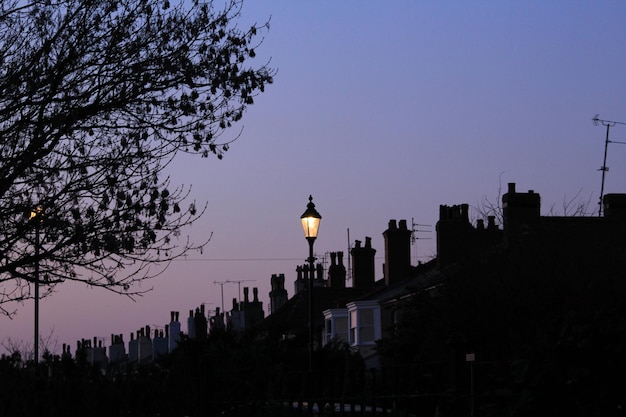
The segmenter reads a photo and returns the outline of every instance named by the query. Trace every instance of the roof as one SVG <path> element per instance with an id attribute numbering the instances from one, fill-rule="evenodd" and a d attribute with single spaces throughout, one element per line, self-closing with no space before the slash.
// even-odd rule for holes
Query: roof
<path id="1" fill-rule="evenodd" d="M 289 331 L 293 333 L 304 333 L 308 330 L 309 316 L 309 288 L 305 289 L 297 293 L 276 311 L 267 317 L 258 324 L 257 328 L 272 331 L 284 332 Z M 313 297 L 314 327 L 321 327 L 323 323 L 322 311 L 333 308 L 345 308 L 347 303 L 361 297 L 367 291 L 372 289 L 346 288 L 313 287 Z"/>
<path id="2" fill-rule="evenodd" d="M 430 261 L 412 268 L 411 275 L 404 279 L 387 286 L 381 285 L 373 291 L 358 300 L 374 300 L 380 303 L 399 298 L 405 295 L 413 293 L 420 290 L 434 286 L 442 280 L 442 273 L 437 267 L 437 260 L 434 259 Z"/>

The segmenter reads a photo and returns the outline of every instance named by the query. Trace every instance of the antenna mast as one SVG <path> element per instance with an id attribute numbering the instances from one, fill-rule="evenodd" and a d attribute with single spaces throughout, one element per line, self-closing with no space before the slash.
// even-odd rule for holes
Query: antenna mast
<path id="1" fill-rule="evenodd" d="M 347 275 L 348 279 L 352 279 L 351 262 L 351 251 L 350 230 L 351 229 L 347 228 L 348 252 L 347 254 L 348 268 Z"/>
<path id="2" fill-rule="evenodd" d="M 601 218 L 602 214 L 602 208 L 603 210 L 602 202 L 604 194 L 605 176 L 609 169 L 606 164 L 607 158 L 608 148 L 608 144 L 611 143 L 626 144 L 626 142 L 614 141 L 610 140 L 609 137 L 610 128 L 617 124 L 626 125 L 626 122 L 622 122 L 599 119 L 599 114 L 596 114 L 592 120 L 595 126 L 601 125 L 606 126 L 606 131 L 604 151 L 603 165 L 599 169 L 602 173 L 601 190 L 598 204 L 599 208 L 598 213 Z"/>
<path id="3" fill-rule="evenodd" d="M 418 239 L 425 239 L 423 238 L 419 238 L 416 234 L 419 232 L 431 232 L 431 225 L 420 224 L 416 223 L 415 222 L 414 218 L 412 218 L 411 241 L 411 245 L 416 247 L 416 243 Z M 415 257 L 418 264 L 419 262 L 419 258 L 417 252 L 417 246 L 415 249 Z M 428 239 L 430 238 L 425 238 Z"/>
<path id="4" fill-rule="evenodd" d="M 224 297 L 223 286 L 230 281 L 214 281 L 214 284 L 219 284 L 221 287 L 221 299 L 222 313 L 224 310 Z"/>
<path id="5" fill-rule="evenodd" d="M 239 301 L 241 301 L 241 283 L 244 282 L 252 282 L 257 280 L 228 280 L 224 282 L 227 283 L 237 283 L 238 285 L 238 291 Z"/>

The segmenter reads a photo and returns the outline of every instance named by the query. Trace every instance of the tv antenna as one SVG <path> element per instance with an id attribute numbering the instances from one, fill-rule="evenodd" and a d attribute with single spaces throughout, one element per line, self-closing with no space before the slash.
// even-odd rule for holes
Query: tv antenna
<path id="1" fill-rule="evenodd" d="M 226 283 L 237 283 L 238 285 L 238 293 L 239 299 L 237 300 L 241 301 L 241 283 L 244 282 L 252 282 L 257 280 L 227 280 Z"/>
<path id="2" fill-rule="evenodd" d="M 214 284 L 219 284 L 221 287 L 221 298 L 222 312 L 224 312 L 224 295 L 223 288 L 225 284 L 232 283 L 237 283 L 239 288 L 238 287 L 239 292 L 238 297 L 239 295 L 239 302 L 241 299 L 241 283 L 243 282 L 256 281 L 254 280 L 228 280 L 224 281 L 214 281 Z"/>
<path id="3" fill-rule="evenodd" d="M 609 139 L 610 128 L 618 124 L 622 125 L 626 125 L 626 122 L 621 122 L 608 120 L 604 120 L 599 118 L 599 114 L 596 114 L 592 119 L 595 126 L 601 125 L 606 127 L 606 133 L 604 151 L 603 165 L 599 169 L 602 173 L 601 190 L 598 205 L 599 203 L 599 208 L 598 212 L 599 216 L 602 216 L 602 203 L 604 192 L 605 179 L 606 173 L 609 169 L 607 165 L 606 165 L 608 149 L 608 144 L 611 143 L 626 144 L 626 142 L 614 141 Z"/>
<path id="4" fill-rule="evenodd" d="M 417 236 L 417 233 L 428 233 L 432 232 L 432 225 L 420 224 L 416 223 L 414 218 L 412 218 L 411 241 L 411 245 L 416 245 L 417 239 L 432 239 L 430 238 L 422 238 Z M 417 248 L 415 250 L 416 254 L 415 255 L 416 259 L 418 259 Z"/>
<path id="5" fill-rule="evenodd" d="M 229 281 L 214 281 L 214 284 L 219 284 L 221 287 L 221 299 L 222 313 L 224 309 L 224 298 L 223 287 L 225 284 L 231 282 Z"/>

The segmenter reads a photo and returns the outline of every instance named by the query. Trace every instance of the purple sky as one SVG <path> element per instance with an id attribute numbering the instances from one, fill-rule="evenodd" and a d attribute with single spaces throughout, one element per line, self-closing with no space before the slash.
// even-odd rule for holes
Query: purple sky
<path id="1" fill-rule="evenodd" d="M 78 284 L 62 284 L 53 296 L 41 302 L 40 334 L 62 344 L 96 336 L 108 343 L 111 333 L 122 333 L 127 341 L 131 332 L 146 325 L 159 328 L 169 321 L 169 311 L 178 310 L 183 318 L 203 302 L 210 311 L 221 305 L 221 282 L 250 280 L 240 286 L 257 287 L 267 312 L 270 275 L 284 272 L 290 298 L 297 264 L 303 264 L 309 252 L 299 221 L 311 194 L 323 218 L 315 250 L 319 258 L 332 251 L 348 251 L 348 228 L 351 242 L 370 236 L 378 257 L 377 278 L 382 278 L 383 233 L 390 218 L 428 225 L 413 248 L 414 264 L 435 255 L 435 228 L 440 204 L 470 203 L 473 220 L 484 199 L 496 203 L 500 187 L 514 181 L 519 191 L 534 190 L 542 195 L 542 213 L 563 214 L 564 200 L 588 202 L 589 213 L 597 213 L 605 128 L 595 127 L 590 119 L 599 112 L 601 118 L 626 122 L 626 1 L 423 1 L 401 0 L 390 2 L 361 0 L 298 2 L 292 0 L 246 1 L 242 21 L 263 21 L 271 15 L 271 24 L 257 61 L 271 57 L 271 64 L 279 70 L 274 82 L 244 117 L 244 131 L 222 161 L 181 157 L 171 169 L 172 183 L 191 185 L 194 199 L 208 204 L 206 215 L 188 232 L 197 242 L 214 233 L 203 253 L 189 253 L 188 260 L 175 262 L 163 275 L 143 285 L 154 290 L 136 301 Z M 3 317 L 0 342 L 33 339 L 33 301 L 20 305 L 13 321 Z M 611 144 L 605 192 L 626 192 L 626 145 Z M 237 282 L 222 285 L 227 310 L 238 293 Z M 613 127 L 611 139 L 626 142 L 626 125 Z"/>

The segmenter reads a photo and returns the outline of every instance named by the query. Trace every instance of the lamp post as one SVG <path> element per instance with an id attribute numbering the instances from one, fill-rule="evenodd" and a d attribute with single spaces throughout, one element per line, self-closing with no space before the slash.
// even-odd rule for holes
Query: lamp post
<path id="1" fill-rule="evenodd" d="M 39 357 L 39 264 L 40 242 L 40 224 L 42 220 L 42 211 L 41 207 L 37 207 L 30 212 L 30 220 L 34 222 L 35 228 L 35 254 L 34 277 L 34 362 L 37 366 Z"/>
<path id="2" fill-rule="evenodd" d="M 315 259 L 313 253 L 313 248 L 314 242 L 317 237 L 320 223 L 322 217 L 317 211 L 310 195 L 306 210 L 301 217 L 302 226 L 304 231 L 305 237 L 309 244 L 309 256 L 308 260 L 309 264 L 308 290 L 309 304 L 309 338 L 308 343 L 309 365 L 309 371 L 312 371 L 313 339 L 313 282 L 315 270 L 314 263 Z"/>

